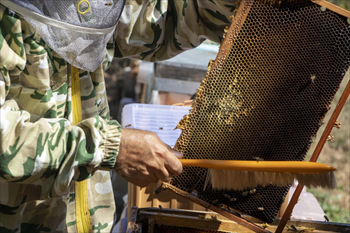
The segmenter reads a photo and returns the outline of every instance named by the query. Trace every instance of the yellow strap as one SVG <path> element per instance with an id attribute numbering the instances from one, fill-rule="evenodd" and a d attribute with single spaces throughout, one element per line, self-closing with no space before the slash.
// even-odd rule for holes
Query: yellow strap
<path id="1" fill-rule="evenodd" d="M 92 232 L 92 226 L 89 208 L 88 203 L 88 196 L 87 181 L 86 180 L 79 182 L 75 182 L 75 194 L 76 216 L 77 232 L 85 233 Z M 71 78 L 72 102 L 73 124 L 75 125 L 82 121 L 81 97 L 80 90 L 79 72 L 78 68 L 71 66 Z"/>

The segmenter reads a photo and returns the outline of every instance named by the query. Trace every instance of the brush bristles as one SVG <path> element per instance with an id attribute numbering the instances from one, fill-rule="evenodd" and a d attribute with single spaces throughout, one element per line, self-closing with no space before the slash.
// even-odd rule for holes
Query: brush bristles
<path id="1" fill-rule="evenodd" d="M 337 187 L 334 172 L 330 172 L 326 173 L 306 174 L 296 174 L 296 178 L 295 179 L 299 181 L 299 184 L 307 187 L 312 188 L 320 187 L 330 189 L 334 189 Z"/>
<path id="2" fill-rule="evenodd" d="M 325 188 L 332 189 L 336 188 L 336 183 L 334 175 L 334 172 L 323 173 L 303 174 L 280 173 L 264 172 L 239 171 L 233 170 L 229 170 L 209 169 L 207 178 L 205 183 L 204 190 L 210 181 L 213 189 L 222 190 L 243 190 L 249 188 L 253 188 L 259 185 L 264 187 L 271 184 L 277 186 L 284 186 L 292 184 L 295 178 L 298 181 L 300 185 L 304 185 L 310 188 L 313 187 L 319 187 Z"/>

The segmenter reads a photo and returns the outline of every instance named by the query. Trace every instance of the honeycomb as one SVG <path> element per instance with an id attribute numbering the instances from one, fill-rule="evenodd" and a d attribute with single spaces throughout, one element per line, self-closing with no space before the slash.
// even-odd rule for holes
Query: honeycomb
<path id="1" fill-rule="evenodd" d="M 269 1 L 242 1 L 241 11 L 236 14 L 215 61 L 209 65 L 209 69 L 197 92 L 196 99 L 190 112 L 177 126 L 183 131 L 174 148 L 183 153 L 185 158 L 192 159 L 298 161 L 303 160 L 316 134 L 336 92 L 350 64 L 350 25 L 347 18 L 307 0 L 286 0 L 273 4 Z M 190 193 L 194 193 L 202 200 L 219 207 L 234 208 L 269 223 L 274 220 L 289 189 L 289 186 L 281 187 L 272 186 L 256 187 L 254 192 L 250 190 L 236 191 L 214 190 L 204 185 L 208 170 L 204 168 L 192 167 L 184 167 L 183 173 L 171 181 L 172 185 Z"/>

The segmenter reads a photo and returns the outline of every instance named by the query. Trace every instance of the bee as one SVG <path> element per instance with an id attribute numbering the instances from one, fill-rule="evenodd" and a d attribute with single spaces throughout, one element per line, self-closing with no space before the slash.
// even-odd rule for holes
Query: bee
<path id="1" fill-rule="evenodd" d="M 217 216 L 215 215 L 211 215 L 211 220 L 217 221 L 215 220 L 217 220 Z"/>
<path id="2" fill-rule="evenodd" d="M 269 224 L 265 223 L 263 223 L 262 225 L 262 229 L 263 227 L 264 229 L 269 227 Z"/>
<path id="3" fill-rule="evenodd" d="M 134 224 L 133 227 L 132 232 L 138 232 L 139 230 L 139 225 L 138 224 Z"/>
<path id="4" fill-rule="evenodd" d="M 212 65 L 215 60 L 214 61 L 211 59 L 209 59 L 208 66 L 208 70 L 210 70 L 212 66 Z"/>
<path id="5" fill-rule="evenodd" d="M 246 109 L 241 113 L 244 114 L 246 116 L 248 116 L 248 109 Z"/>
<path id="6" fill-rule="evenodd" d="M 237 199 L 233 197 L 233 198 L 228 199 L 231 201 L 229 202 L 233 202 L 237 200 Z"/>
<path id="7" fill-rule="evenodd" d="M 234 213 L 233 214 L 241 218 L 242 217 L 240 213 L 236 212 Z"/>
<path id="8" fill-rule="evenodd" d="M 333 142 L 334 140 L 334 135 L 331 133 L 330 133 L 327 139 L 329 141 Z"/>
<path id="9" fill-rule="evenodd" d="M 229 199 L 232 198 L 227 194 L 223 194 L 223 196 Z"/>
<path id="10" fill-rule="evenodd" d="M 258 162 L 261 161 L 265 160 L 259 157 L 251 157 L 254 159 Z"/>
<path id="11" fill-rule="evenodd" d="M 337 119 L 334 125 L 336 128 L 340 129 L 341 127 L 341 122 L 338 120 Z"/>
<path id="12" fill-rule="evenodd" d="M 229 29 L 229 27 L 227 25 L 224 30 L 224 33 L 227 33 Z"/>
<path id="13" fill-rule="evenodd" d="M 283 202 L 284 204 L 285 198 L 282 197 L 280 200 L 281 205 Z"/>
<path id="14" fill-rule="evenodd" d="M 163 130 L 163 127 L 159 127 L 159 130 Z"/>
<path id="15" fill-rule="evenodd" d="M 162 210 L 162 206 L 160 205 L 159 204 L 159 209 Z"/>
<path id="16" fill-rule="evenodd" d="M 316 78 L 315 74 L 314 76 L 313 74 L 311 77 L 311 83 L 315 83 L 314 82 Z"/>
<path id="17" fill-rule="evenodd" d="M 242 196 L 247 196 L 248 195 L 248 191 L 246 191 L 242 193 Z"/>
<path id="18" fill-rule="evenodd" d="M 326 214 L 325 216 L 324 214 L 325 222 L 329 222 L 329 219 Z"/>
<path id="19" fill-rule="evenodd" d="M 131 127 L 131 124 L 128 124 L 124 127 L 126 128 Z"/>
<path id="20" fill-rule="evenodd" d="M 264 211 L 264 209 L 265 208 L 261 207 L 256 208 L 260 211 Z"/>
<path id="21" fill-rule="evenodd" d="M 112 6 L 112 3 L 110 2 L 106 3 L 105 2 L 105 6 Z"/>
<path id="22" fill-rule="evenodd" d="M 317 136 L 312 136 L 314 137 L 311 137 L 310 143 L 311 143 L 315 142 L 317 138 L 315 137 Z"/>
<path id="23" fill-rule="evenodd" d="M 224 32 L 223 34 L 223 38 L 225 38 L 227 34 L 227 32 Z"/>
<path id="24" fill-rule="evenodd" d="M 249 191 L 249 194 L 254 194 L 256 191 L 256 189 L 253 189 Z"/>
<path id="25" fill-rule="evenodd" d="M 212 200 L 212 204 L 217 204 L 219 200 L 217 199 L 213 201 Z"/>
<path id="26" fill-rule="evenodd" d="M 205 219 L 206 217 L 206 215 L 204 213 L 203 215 L 199 214 L 198 217 L 200 219 Z"/>

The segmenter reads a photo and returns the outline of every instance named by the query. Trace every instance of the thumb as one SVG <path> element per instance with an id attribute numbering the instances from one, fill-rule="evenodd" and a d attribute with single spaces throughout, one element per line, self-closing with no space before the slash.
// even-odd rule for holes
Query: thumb
<path id="1" fill-rule="evenodd" d="M 169 149 L 171 153 L 175 155 L 178 159 L 180 159 L 184 156 L 183 155 L 182 153 L 175 150 L 171 148 Z"/>
<path id="2" fill-rule="evenodd" d="M 169 149 L 168 152 L 168 156 L 167 154 L 165 162 L 164 164 L 167 169 L 172 175 L 177 176 L 181 174 L 182 170 L 182 165 L 180 161 L 179 162 L 179 158 L 182 158 L 182 153 L 178 152 L 177 151 L 173 149 Z"/>

